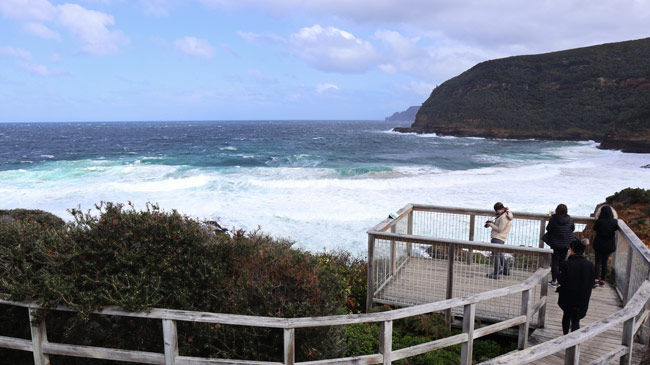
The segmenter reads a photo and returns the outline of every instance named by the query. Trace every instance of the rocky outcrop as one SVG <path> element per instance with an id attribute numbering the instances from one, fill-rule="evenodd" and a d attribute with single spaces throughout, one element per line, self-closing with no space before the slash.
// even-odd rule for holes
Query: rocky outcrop
<path id="1" fill-rule="evenodd" d="M 420 106 L 410 106 L 407 110 L 400 112 L 396 112 L 389 117 L 385 117 L 385 121 L 396 122 L 414 122 L 416 115 L 420 108 Z"/>
<path id="2" fill-rule="evenodd" d="M 8 224 L 16 220 L 20 221 L 35 222 L 44 225 L 58 228 L 63 227 L 65 223 L 63 219 L 51 213 L 40 210 L 18 209 L 14 209 L 12 210 L 0 210 L 0 224 Z"/>
<path id="3" fill-rule="evenodd" d="M 394 128 L 400 132 L 433 133 L 441 135 L 472 136 L 495 138 L 529 138 L 559 140 L 593 140 L 601 142 L 601 148 L 618 149 L 628 152 L 650 152 L 650 52 L 650 38 L 639 40 L 607 44 L 538 55 L 520 56 L 483 62 L 434 89 L 417 113 L 415 121 L 409 128 Z"/>

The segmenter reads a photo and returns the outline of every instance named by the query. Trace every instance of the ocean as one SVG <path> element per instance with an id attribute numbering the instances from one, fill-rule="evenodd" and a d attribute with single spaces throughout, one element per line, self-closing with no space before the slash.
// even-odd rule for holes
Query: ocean
<path id="1" fill-rule="evenodd" d="M 588 215 L 608 196 L 627 187 L 650 188 L 650 169 L 640 167 L 650 163 L 650 155 L 596 149 L 597 143 L 445 137 L 394 133 L 395 123 L 379 121 L 207 121 L 200 122 L 0 123 L 0 209 L 43 209 L 70 221 L 69 208 L 93 209 L 99 201 L 132 202 L 141 210 L 147 202 L 157 203 L 167 211 L 175 209 L 184 214 L 201 219 L 216 220 L 228 228 L 257 229 L 276 237 L 289 238 L 295 242 L 295 247 L 313 251 L 344 249 L 361 256 L 366 254 L 368 229 L 407 203 L 415 203 L 489 209 L 499 200 L 514 211 L 547 213 L 560 203 L 568 204 L 570 215 Z"/>

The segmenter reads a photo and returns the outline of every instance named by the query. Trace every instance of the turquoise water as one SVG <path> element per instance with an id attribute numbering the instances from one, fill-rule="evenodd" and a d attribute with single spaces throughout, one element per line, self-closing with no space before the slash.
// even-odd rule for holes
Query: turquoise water
<path id="1" fill-rule="evenodd" d="M 0 124 L 0 208 L 36 208 L 50 211 L 66 219 L 70 218 L 66 210 L 79 206 L 88 210 L 98 201 L 131 202 L 142 208 L 148 200 L 198 218 L 218 219 L 227 226 L 261 230 L 277 236 L 291 237 L 299 247 L 314 250 L 342 248 L 361 253 L 365 251 L 365 231 L 389 214 L 410 202 L 464 207 L 489 208 L 498 199 L 514 210 L 547 212 L 562 202 L 569 206 L 570 214 L 587 215 L 607 196 L 625 187 L 650 187 L 650 170 L 639 167 L 650 163 L 647 155 L 598 150 L 594 142 L 572 142 L 495 140 L 392 133 L 393 123 L 374 121 L 218 121 L 212 122 L 168 122 Z"/>

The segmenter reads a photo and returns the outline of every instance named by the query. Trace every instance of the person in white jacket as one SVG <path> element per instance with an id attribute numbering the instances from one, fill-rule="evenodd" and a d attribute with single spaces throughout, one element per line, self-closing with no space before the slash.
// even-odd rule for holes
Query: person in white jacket
<path id="1" fill-rule="evenodd" d="M 494 221 L 488 220 L 485 225 L 486 228 L 491 228 L 491 243 L 504 244 L 510 231 L 512 225 L 513 215 L 501 202 L 497 202 L 494 207 L 496 214 Z M 494 279 L 498 279 L 500 275 L 510 275 L 509 266 L 503 252 L 493 252 L 494 269 L 492 273 L 488 274 L 487 277 Z"/>

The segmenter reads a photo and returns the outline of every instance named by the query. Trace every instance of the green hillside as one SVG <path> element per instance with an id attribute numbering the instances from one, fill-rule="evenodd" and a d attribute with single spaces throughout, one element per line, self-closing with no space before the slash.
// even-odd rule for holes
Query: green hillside
<path id="1" fill-rule="evenodd" d="M 483 62 L 437 87 L 423 104 L 411 128 L 396 128 L 397 131 L 462 136 L 476 136 L 502 138 L 529 138 L 563 140 L 593 140 L 601 142 L 601 148 L 612 148 L 632 152 L 650 152 L 650 38 L 607 44 L 536 55 L 519 56 Z"/>

